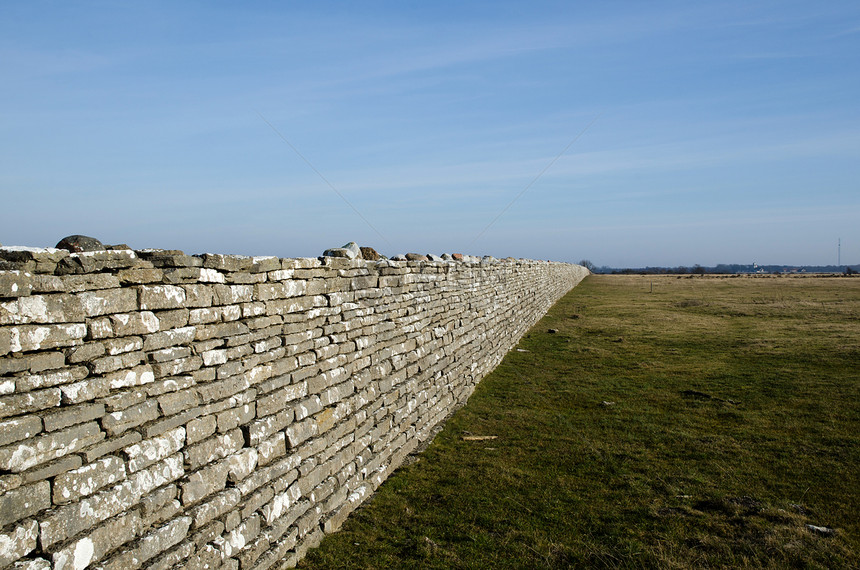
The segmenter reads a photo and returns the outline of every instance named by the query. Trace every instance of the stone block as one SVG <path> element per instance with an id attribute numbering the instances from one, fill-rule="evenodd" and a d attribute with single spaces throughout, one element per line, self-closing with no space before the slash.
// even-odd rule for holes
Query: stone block
<path id="1" fill-rule="evenodd" d="M 255 403 L 244 404 L 236 408 L 232 408 L 224 411 L 217 414 L 218 431 L 223 433 L 247 424 L 254 419 L 256 412 Z"/>
<path id="2" fill-rule="evenodd" d="M 52 559 L 54 570 L 82 570 L 99 561 L 107 554 L 122 545 L 133 540 L 140 534 L 143 524 L 137 511 L 131 511 L 106 521 L 83 537 L 79 538 L 52 554 Z"/>
<path id="3" fill-rule="evenodd" d="M 258 451 L 253 448 L 245 448 L 227 458 L 228 466 L 228 481 L 235 483 L 241 481 L 247 477 L 253 472 L 257 465 L 258 459 Z"/>
<path id="4" fill-rule="evenodd" d="M 122 285 L 128 285 L 154 283 L 160 283 L 163 277 L 163 273 L 161 269 L 153 268 L 134 268 L 130 269 L 124 269 L 117 272 L 116 277 Z"/>
<path id="5" fill-rule="evenodd" d="M 160 330 L 160 322 L 157 316 L 151 311 L 145 311 L 114 314 L 110 315 L 109 319 L 113 333 L 117 336 L 136 336 L 149 334 Z"/>
<path id="6" fill-rule="evenodd" d="M 255 446 L 275 433 L 282 430 L 293 421 L 294 413 L 292 409 L 284 409 L 278 413 L 258 419 L 250 423 L 247 427 L 248 439 L 251 446 Z"/>
<path id="7" fill-rule="evenodd" d="M 15 379 L 15 392 L 27 392 L 41 388 L 47 388 L 61 384 L 69 384 L 86 378 L 89 373 L 86 366 L 71 366 L 71 367 L 25 376 L 20 376 Z"/>
<path id="8" fill-rule="evenodd" d="M 182 541 L 186 536 L 191 523 L 191 517 L 183 516 L 174 519 L 158 528 L 151 531 L 142 537 L 133 547 L 111 558 L 111 565 L 104 570 L 110 569 L 123 570 L 134 568 L 139 568 L 143 564 Z"/>
<path id="9" fill-rule="evenodd" d="M 139 471 L 172 455 L 182 449 L 186 440 L 186 428 L 181 426 L 166 432 L 162 435 L 134 443 L 124 448 L 123 453 L 127 459 L 129 472 L 133 473 Z"/>
<path id="10" fill-rule="evenodd" d="M 12 326 L 2 330 L 8 330 L 10 352 L 24 352 L 73 346 L 82 344 L 82 339 L 86 336 L 87 328 L 84 323 L 69 323 L 65 324 L 29 325 Z"/>
<path id="11" fill-rule="evenodd" d="M 121 369 L 134 367 L 144 361 L 145 357 L 141 351 L 111 356 L 111 355 L 101 357 L 90 362 L 89 365 L 90 369 L 93 374 L 104 374 L 114 372 Z"/>
<path id="12" fill-rule="evenodd" d="M 223 285 L 217 284 L 213 286 L 213 304 L 218 305 L 234 305 L 238 303 L 245 303 L 253 301 L 253 296 L 254 288 L 250 285 Z"/>
<path id="13" fill-rule="evenodd" d="M 235 488 L 230 488 L 212 496 L 211 498 L 189 510 L 189 514 L 193 517 L 193 528 L 197 529 L 201 528 L 211 521 L 219 517 L 228 512 L 240 503 L 242 497 L 240 492 Z"/>
<path id="14" fill-rule="evenodd" d="M 139 351 L 143 349 L 143 342 L 141 336 L 129 336 L 117 338 L 109 339 L 102 342 L 108 355 L 119 355 L 135 351 Z"/>
<path id="15" fill-rule="evenodd" d="M 226 535 L 218 538 L 214 542 L 225 556 L 230 557 L 236 555 L 243 549 L 259 534 L 261 521 L 259 515 L 254 514 Z"/>
<path id="16" fill-rule="evenodd" d="M 198 442 L 215 433 L 217 427 L 217 423 L 215 415 L 207 415 L 190 421 L 187 426 L 187 441 L 189 445 Z"/>
<path id="17" fill-rule="evenodd" d="M 184 307 L 193 308 L 208 307 L 212 304 L 213 294 L 212 288 L 208 285 L 194 284 L 187 284 L 182 286 L 185 291 L 185 301 L 183 305 Z"/>
<path id="18" fill-rule="evenodd" d="M 145 351 L 152 351 L 165 348 L 191 344 L 195 339 L 197 327 L 193 326 L 188 326 L 149 334 L 144 337 L 144 343 L 143 347 Z"/>
<path id="19" fill-rule="evenodd" d="M 14 298 L 27 296 L 31 294 L 33 290 L 33 275 L 23 271 L 14 270 L 12 271 L 0 271 L 0 298 Z"/>
<path id="20" fill-rule="evenodd" d="M 115 289 L 106 289 L 94 291 L 84 291 L 78 294 L 83 312 L 86 317 L 94 317 L 108 314 L 125 313 L 137 310 L 137 294 L 133 289 L 121 288 Z"/>
<path id="21" fill-rule="evenodd" d="M 49 295 L 36 295 L 0 302 L 0 325 L 19 324 L 84 322 L 84 314 L 81 303 L 77 296 L 65 294 L 53 294 Z"/>
<path id="22" fill-rule="evenodd" d="M 183 327 L 188 325 L 188 321 L 190 310 L 186 308 L 180 308 L 182 309 L 162 310 L 157 312 L 156 315 L 160 321 L 160 329 L 161 331 Z"/>
<path id="23" fill-rule="evenodd" d="M 0 419 L 13 416 L 16 416 L 48 409 L 60 405 L 61 393 L 60 389 L 56 388 L 49 388 L 47 389 L 34 391 L 25 393 L 0 396 Z"/>
<path id="24" fill-rule="evenodd" d="M 88 362 L 96 359 L 106 354 L 106 349 L 104 343 L 100 342 L 87 342 L 86 344 L 68 349 L 67 348 L 68 362 L 71 364 L 76 364 Z"/>
<path id="25" fill-rule="evenodd" d="M 0 528 L 31 516 L 51 506 L 50 485 L 46 480 L 34 484 L 19 487 L 0 495 Z"/>
<path id="26" fill-rule="evenodd" d="M 101 422 L 103 429 L 111 436 L 118 435 L 129 429 L 133 428 L 158 418 L 159 414 L 158 403 L 154 400 L 147 400 L 139 404 L 131 406 L 123 410 L 109 413 L 102 417 Z"/>
<path id="27" fill-rule="evenodd" d="M 143 310 L 174 309 L 183 308 L 186 298 L 186 291 L 181 286 L 171 285 L 142 285 L 138 288 L 140 309 Z"/>
<path id="28" fill-rule="evenodd" d="M 100 441 L 105 437 L 96 422 L 90 422 L 59 431 L 42 435 L 7 446 L 0 449 L 0 468 L 15 473 L 19 473 L 37 465 L 59 458 Z"/>
<path id="29" fill-rule="evenodd" d="M 115 390 L 126 388 L 141 386 L 156 381 L 151 365 L 140 365 L 128 370 L 124 370 L 107 374 L 104 377 L 107 382 L 110 389 Z"/>
<path id="30" fill-rule="evenodd" d="M 96 420 L 102 417 L 105 413 L 105 404 L 93 403 L 91 404 L 82 404 L 69 407 L 65 407 L 55 412 L 48 413 L 43 415 L 42 419 L 45 431 L 52 432 L 74 425 Z"/>
<path id="31" fill-rule="evenodd" d="M 186 481 L 180 484 L 182 494 L 181 499 L 183 505 L 190 505 L 197 502 L 206 497 L 222 490 L 226 487 L 227 478 L 229 467 L 227 463 L 223 461 L 221 462 L 209 465 L 191 474 Z"/>
<path id="32" fill-rule="evenodd" d="M 313 418 L 308 418 L 303 421 L 291 424 L 286 430 L 285 434 L 289 448 L 295 448 L 305 441 L 316 435 L 317 425 Z"/>
<path id="33" fill-rule="evenodd" d="M 152 362 L 151 367 L 153 372 L 156 377 L 161 378 L 168 376 L 174 376 L 194 371 L 203 366 L 203 359 L 199 356 L 195 355 L 189 357 L 166 362 Z"/>
<path id="34" fill-rule="evenodd" d="M 0 447 L 4 446 L 8 444 L 30 438 L 34 436 L 42 431 L 42 422 L 40 417 L 33 415 L 14 418 L 0 422 Z"/>
<path id="35" fill-rule="evenodd" d="M 190 470 L 195 470 L 200 467 L 225 457 L 242 448 L 244 444 L 244 439 L 241 430 L 237 429 L 231 432 L 214 436 L 207 439 L 199 443 L 187 447 L 184 452 L 186 467 Z"/>
<path id="36" fill-rule="evenodd" d="M 200 403 L 200 398 L 195 390 L 183 390 L 181 391 L 168 393 L 162 395 L 157 398 L 161 412 L 165 416 L 170 416 L 195 407 Z"/>
<path id="37" fill-rule="evenodd" d="M 139 441 L 143 438 L 140 433 L 134 431 L 123 434 L 121 437 L 109 439 L 86 449 L 82 453 L 84 459 L 88 464 L 94 461 L 98 458 L 121 449 Z"/>
<path id="38" fill-rule="evenodd" d="M 59 475 L 55 478 L 53 486 L 53 501 L 56 506 L 76 501 L 90 495 L 107 486 L 126 479 L 126 470 L 124 462 L 118 456 L 106 456 L 86 465 Z"/>
<path id="39" fill-rule="evenodd" d="M 38 536 L 38 522 L 34 520 L 27 520 L 4 532 L 0 532 L 0 568 L 5 568 L 36 549 Z"/>
<path id="40" fill-rule="evenodd" d="M 134 389 L 125 390 L 118 392 L 114 392 L 109 396 L 99 399 L 98 403 L 104 404 L 106 411 L 111 412 L 120 411 L 143 402 L 147 398 L 147 394 L 143 389 Z"/>
<path id="41" fill-rule="evenodd" d="M 64 541 L 126 510 L 128 506 L 136 504 L 144 495 L 161 486 L 180 478 L 184 473 L 181 454 L 176 454 L 163 461 L 133 475 L 127 479 L 110 488 L 100 491 L 75 503 L 56 508 L 40 520 L 40 539 L 42 547 L 49 551 L 56 544 Z"/>
<path id="42" fill-rule="evenodd" d="M 149 362 L 167 362 L 172 360 L 186 358 L 192 355 L 192 351 L 191 347 L 185 346 L 179 346 L 156 350 L 147 354 Z"/>
<path id="43" fill-rule="evenodd" d="M 92 377 L 82 381 L 69 384 L 62 385 L 58 388 L 62 395 L 62 402 L 65 404 L 75 404 L 93 400 L 107 396 L 110 392 L 110 383 L 108 379 L 104 377 Z"/>
<path id="44" fill-rule="evenodd" d="M 62 368 L 65 363 L 65 355 L 61 352 L 46 352 L 24 355 L 15 355 L 0 359 L 0 375 L 5 375 L 19 372 L 28 371 L 32 373 L 38 373 L 47 370 Z"/>

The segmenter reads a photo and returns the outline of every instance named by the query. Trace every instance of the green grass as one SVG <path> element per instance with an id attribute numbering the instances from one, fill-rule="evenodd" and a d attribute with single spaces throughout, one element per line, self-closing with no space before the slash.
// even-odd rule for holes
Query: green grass
<path id="1" fill-rule="evenodd" d="M 417 461 L 396 471 L 368 503 L 353 513 L 341 532 L 331 535 L 299 565 L 303 568 L 683 568 L 695 567 L 858 568 L 860 559 L 860 278 L 690 278 L 634 276 L 591 276 L 560 301 L 490 376 L 483 380 L 465 408 L 458 411 Z M 837 529 L 833 536 L 817 535 L 806 524 Z M 498 436 L 494 440 L 468 441 L 467 435 Z"/>

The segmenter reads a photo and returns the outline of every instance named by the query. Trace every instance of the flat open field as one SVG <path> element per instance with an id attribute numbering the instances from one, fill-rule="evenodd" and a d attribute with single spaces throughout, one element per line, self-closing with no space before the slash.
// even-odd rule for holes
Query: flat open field
<path id="1" fill-rule="evenodd" d="M 561 300 L 481 384 L 466 406 L 457 412 L 417 461 L 397 471 L 368 503 L 353 514 L 341 532 L 326 538 L 299 566 L 303 568 L 615 568 L 761 567 L 860 568 L 860 279 L 833 277 L 756 277 L 596 276 L 591 276 Z"/>

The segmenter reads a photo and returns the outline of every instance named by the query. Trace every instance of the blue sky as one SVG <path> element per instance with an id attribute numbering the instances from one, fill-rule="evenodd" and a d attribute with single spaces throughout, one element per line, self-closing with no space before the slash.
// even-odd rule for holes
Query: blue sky
<path id="1" fill-rule="evenodd" d="M 50 246 L 66 235 L 80 233 L 138 248 L 151 247 L 249 255 L 312 256 L 351 240 L 388 254 L 457 252 L 574 261 L 586 258 L 599 265 L 624 266 L 736 263 L 835 264 L 840 237 L 843 263 L 860 263 L 860 5 L 854 1 L 564 2 L 22 2 L 6 0 L 0 10 L 0 244 Z"/>

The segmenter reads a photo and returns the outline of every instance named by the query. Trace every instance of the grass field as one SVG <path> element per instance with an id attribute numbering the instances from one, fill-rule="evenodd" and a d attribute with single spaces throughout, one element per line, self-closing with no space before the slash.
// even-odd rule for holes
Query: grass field
<path id="1" fill-rule="evenodd" d="M 860 568 L 860 279 L 832 277 L 756 277 L 596 276 L 591 276 L 561 300 L 480 385 L 466 407 L 458 411 L 417 461 L 396 471 L 367 504 L 352 514 L 341 532 L 330 536 L 300 564 L 301 568 L 643 568 L 736 567 Z"/>

